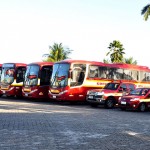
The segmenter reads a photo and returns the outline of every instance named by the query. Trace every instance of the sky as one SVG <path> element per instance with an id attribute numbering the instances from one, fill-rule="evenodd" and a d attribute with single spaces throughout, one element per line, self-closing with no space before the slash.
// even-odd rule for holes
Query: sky
<path id="1" fill-rule="evenodd" d="M 131 57 L 138 62 L 138 65 L 150 66 L 150 57 L 149 52 L 150 44 L 149 40 L 150 32 L 150 18 L 148 21 L 144 21 L 141 11 L 144 6 L 150 3 L 150 0 L 0 0 L 0 63 L 15 62 L 29 63 L 37 61 L 42 61 L 42 54 L 49 54 L 49 46 L 51 46 L 55 43 L 62 43 L 63 46 L 73 50 L 69 57 L 72 59 L 76 59 L 98 61 L 102 61 L 109 58 L 105 55 L 109 51 L 108 47 L 110 43 L 116 40 L 120 41 L 123 45 L 126 58 Z"/>

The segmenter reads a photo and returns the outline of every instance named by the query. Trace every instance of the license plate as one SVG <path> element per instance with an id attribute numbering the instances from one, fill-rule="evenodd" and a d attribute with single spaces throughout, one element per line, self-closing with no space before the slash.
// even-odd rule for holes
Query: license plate
<path id="1" fill-rule="evenodd" d="M 126 102 L 122 101 L 121 100 L 121 104 L 126 105 Z"/>
<path id="2" fill-rule="evenodd" d="M 93 96 L 90 96 L 87 98 L 92 99 L 93 99 Z"/>
<path id="3" fill-rule="evenodd" d="M 26 94 L 25 92 L 25 96 L 28 96 L 27 92 Z"/>
<path id="4" fill-rule="evenodd" d="M 53 98 L 56 98 L 55 94 L 54 96 L 53 94 Z"/>

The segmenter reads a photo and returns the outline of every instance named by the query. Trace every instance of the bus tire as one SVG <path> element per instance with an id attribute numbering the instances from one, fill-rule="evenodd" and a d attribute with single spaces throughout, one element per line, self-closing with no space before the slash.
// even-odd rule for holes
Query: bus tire
<path id="1" fill-rule="evenodd" d="M 106 106 L 104 107 L 109 109 L 114 107 L 115 103 L 114 104 L 114 99 L 111 97 L 109 97 L 106 101 L 105 105 Z"/>
<path id="2" fill-rule="evenodd" d="M 146 104 L 145 103 L 141 103 L 138 108 L 138 111 L 142 112 L 146 111 L 147 107 L 146 109 Z"/>

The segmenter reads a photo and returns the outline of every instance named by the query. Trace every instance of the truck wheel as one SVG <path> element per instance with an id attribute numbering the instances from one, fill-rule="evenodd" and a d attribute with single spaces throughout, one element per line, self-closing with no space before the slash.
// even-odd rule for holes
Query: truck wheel
<path id="1" fill-rule="evenodd" d="M 146 104 L 145 103 L 141 103 L 138 108 L 139 111 L 142 112 L 146 111 Z"/>
<path id="2" fill-rule="evenodd" d="M 113 108 L 115 104 L 114 101 L 114 99 L 113 98 L 109 98 L 106 100 L 105 107 L 108 108 Z"/>

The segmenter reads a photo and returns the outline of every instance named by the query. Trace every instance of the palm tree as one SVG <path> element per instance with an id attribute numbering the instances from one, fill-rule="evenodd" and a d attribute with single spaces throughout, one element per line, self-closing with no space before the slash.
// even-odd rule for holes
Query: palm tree
<path id="1" fill-rule="evenodd" d="M 123 46 L 119 41 L 114 40 L 112 43 L 110 43 L 108 48 L 111 50 L 106 54 L 106 56 L 110 55 L 111 62 L 114 63 L 119 62 L 123 62 L 123 54 L 125 54 Z"/>
<path id="2" fill-rule="evenodd" d="M 128 57 L 130 58 L 125 58 L 124 61 L 124 63 L 129 64 L 135 64 L 136 66 L 137 62 L 136 60 L 133 60 L 133 57 Z"/>
<path id="3" fill-rule="evenodd" d="M 70 58 L 67 56 L 73 51 L 68 48 L 64 48 L 62 45 L 62 43 L 56 44 L 58 43 L 55 43 L 51 46 L 49 46 L 50 52 L 49 56 L 46 61 L 54 62 L 61 61 L 62 60 Z"/>
<path id="4" fill-rule="evenodd" d="M 103 59 L 103 62 L 106 63 L 110 63 L 110 60 L 108 59 Z"/>
<path id="5" fill-rule="evenodd" d="M 141 12 L 141 15 L 145 15 L 144 16 L 145 21 L 147 21 L 150 14 L 150 4 L 148 4 L 144 7 L 143 8 Z"/>

